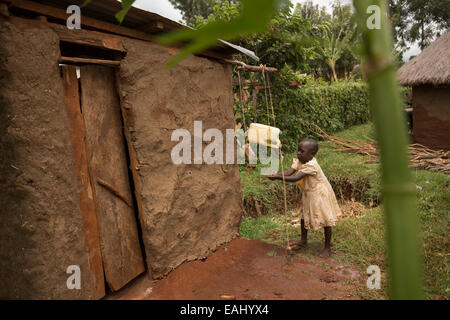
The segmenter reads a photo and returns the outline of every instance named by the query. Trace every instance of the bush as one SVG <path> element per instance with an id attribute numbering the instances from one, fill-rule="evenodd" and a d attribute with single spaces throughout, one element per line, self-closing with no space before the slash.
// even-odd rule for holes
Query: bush
<path id="1" fill-rule="evenodd" d="M 316 124 L 328 133 L 333 133 L 355 125 L 366 123 L 370 118 L 370 113 L 367 86 L 359 82 L 339 82 L 331 85 L 321 84 L 310 84 L 299 87 L 292 87 L 285 83 L 279 83 L 271 89 L 277 127 L 283 131 L 283 145 L 285 151 L 294 152 L 299 138 L 313 137 L 306 123 Z M 265 103 L 265 91 L 260 89 L 258 98 L 259 106 L 256 112 L 246 112 L 245 115 L 247 124 L 253 122 L 267 124 L 267 115 Z M 241 106 L 236 106 L 235 110 L 237 122 L 242 118 Z"/>

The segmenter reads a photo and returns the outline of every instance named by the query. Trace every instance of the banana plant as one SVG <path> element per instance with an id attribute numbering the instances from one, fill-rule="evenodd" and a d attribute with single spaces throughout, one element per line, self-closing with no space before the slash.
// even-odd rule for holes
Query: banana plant
<path id="1" fill-rule="evenodd" d="M 347 30 L 343 24 L 339 24 L 337 32 L 333 32 L 332 27 L 330 23 L 326 22 L 319 26 L 314 27 L 317 41 L 317 43 L 314 48 L 315 48 L 316 57 L 326 63 L 331 69 L 334 81 L 338 81 L 335 67 L 337 62 L 341 57 L 345 50 L 349 45 L 350 39 L 353 37 L 354 31 L 350 30 Z"/>

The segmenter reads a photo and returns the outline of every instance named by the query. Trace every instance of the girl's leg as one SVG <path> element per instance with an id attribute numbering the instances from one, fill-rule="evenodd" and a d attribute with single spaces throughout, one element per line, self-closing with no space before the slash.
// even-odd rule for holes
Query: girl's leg
<path id="1" fill-rule="evenodd" d="M 324 248 L 322 252 L 322 256 L 327 257 L 329 257 L 331 254 L 331 246 L 332 228 L 330 227 L 324 227 L 325 243 Z"/>
<path id="2" fill-rule="evenodd" d="M 301 219 L 301 239 L 300 241 L 296 241 L 292 242 L 292 245 L 297 246 L 306 247 L 307 245 L 307 232 L 308 232 L 306 228 L 305 229 L 304 221 L 305 220 Z"/>
<path id="3" fill-rule="evenodd" d="M 307 242 L 307 234 L 308 232 L 306 228 L 305 229 L 304 219 L 301 219 L 301 245 L 305 246 L 306 248 Z"/>

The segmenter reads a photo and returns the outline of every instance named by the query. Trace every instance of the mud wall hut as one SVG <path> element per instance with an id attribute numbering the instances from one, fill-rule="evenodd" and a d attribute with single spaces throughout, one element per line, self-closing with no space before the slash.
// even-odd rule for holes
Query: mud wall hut
<path id="1" fill-rule="evenodd" d="M 405 64 L 399 69 L 398 74 L 399 80 L 402 85 L 412 87 L 413 95 L 412 99 L 413 111 L 413 133 L 415 141 L 428 147 L 435 149 L 441 149 L 450 150 L 450 92 L 449 88 L 450 84 L 450 61 L 448 57 L 450 50 L 450 32 L 447 32 L 428 47 L 419 55 Z"/>
<path id="2" fill-rule="evenodd" d="M 154 34 L 181 28 L 178 24 L 155 14 L 133 8 L 122 25 L 116 24 L 114 14 L 122 9 L 116 0 L 96 0 L 82 10 L 82 30 L 69 30 L 66 26 L 67 6 L 85 1 L 6 1 L 0 0 L 0 218 L 0 298 L 25 299 L 100 299 L 109 290 L 118 290 L 144 272 L 155 279 L 162 277 L 185 261 L 208 257 L 209 253 L 238 235 L 242 211 L 239 171 L 237 165 L 175 165 L 171 160 L 171 150 L 178 142 L 170 140 L 173 129 L 184 128 L 193 133 L 193 120 L 203 120 L 203 129 L 216 128 L 224 131 L 234 126 L 231 66 L 223 61 L 237 50 L 224 44 L 187 59 L 173 69 L 166 69 L 165 64 L 179 49 L 160 46 L 153 42 Z M 76 268 L 79 268 L 81 287 L 77 286 Z"/>

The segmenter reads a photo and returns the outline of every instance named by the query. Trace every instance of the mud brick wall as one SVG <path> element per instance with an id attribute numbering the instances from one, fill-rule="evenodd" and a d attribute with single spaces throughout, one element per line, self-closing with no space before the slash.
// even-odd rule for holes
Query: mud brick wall
<path id="1" fill-rule="evenodd" d="M 0 21 L 0 208 L 0 298 L 21 299 L 74 299 L 91 297 L 90 277 L 81 215 L 79 205 L 80 198 L 77 188 L 77 179 L 74 167 L 74 156 L 72 148 L 70 126 L 64 102 L 64 91 L 58 65 L 59 45 L 58 37 L 43 24 L 36 22 L 25 24 L 12 23 L 9 19 Z M 81 290 L 68 290 L 66 285 L 67 277 L 66 270 L 69 265 L 79 265 L 81 269 Z"/>
<path id="2" fill-rule="evenodd" d="M 450 91 L 448 87 L 435 87 L 430 85 L 428 86 L 419 86 L 413 88 L 413 130 L 415 141 L 419 143 L 434 149 L 441 149 L 450 150 Z"/>
<path id="3" fill-rule="evenodd" d="M 203 131 L 213 127 L 222 131 L 225 138 L 225 129 L 234 129 L 234 123 L 231 76 L 231 67 L 205 58 L 191 57 L 172 69 L 166 69 L 165 64 L 173 55 L 172 49 L 149 43 L 136 40 L 127 40 L 123 43 L 128 53 L 121 64 L 120 81 L 122 105 L 125 111 L 129 138 L 132 142 L 130 155 L 135 154 L 134 168 L 141 224 L 148 265 L 151 269 L 153 278 L 162 277 L 185 261 L 203 258 L 220 245 L 229 241 L 238 235 L 242 213 L 240 179 L 237 165 L 173 165 L 171 158 L 171 150 L 179 142 L 171 142 L 172 131 L 179 128 L 188 129 L 193 137 L 194 120 L 203 120 Z"/>

